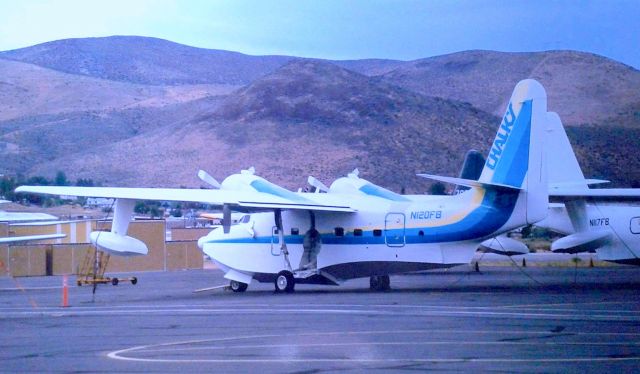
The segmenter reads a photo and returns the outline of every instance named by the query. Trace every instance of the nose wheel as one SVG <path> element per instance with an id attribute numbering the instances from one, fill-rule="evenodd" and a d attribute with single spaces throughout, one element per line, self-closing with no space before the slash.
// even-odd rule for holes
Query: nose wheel
<path id="1" fill-rule="evenodd" d="M 293 293 L 295 285 L 295 281 L 292 273 L 288 271 L 281 271 L 277 276 L 275 280 L 275 291 L 279 293 L 284 292 L 289 293 Z"/>

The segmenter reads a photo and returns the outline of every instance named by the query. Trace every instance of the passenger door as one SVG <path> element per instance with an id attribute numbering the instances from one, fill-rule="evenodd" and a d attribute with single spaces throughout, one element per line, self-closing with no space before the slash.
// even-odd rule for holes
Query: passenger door
<path id="1" fill-rule="evenodd" d="M 405 244 L 405 215 L 402 213 L 388 213 L 385 218 L 385 241 L 388 247 L 403 247 Z"/>

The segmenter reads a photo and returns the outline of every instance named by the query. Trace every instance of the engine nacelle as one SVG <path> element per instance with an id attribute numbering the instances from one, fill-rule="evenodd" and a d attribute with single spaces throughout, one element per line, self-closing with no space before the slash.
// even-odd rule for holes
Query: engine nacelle
<path id="1" fill-rule="evenodd" d="M 337 178 L 331 185 L 329 189 L 329 193 L 352 194 L 358 194 L 378 197 L 393 201 L 410 201 L 406 197 L 384 188 L 376 185 L 364 179 L 358 177 L 357 172 L 349 173 L 348 177 Z"/>
<path id="2" fill-rule="evenodd" d="M 241 173 L 228 176 L 221 184 L 220 190 L 257 192 L 264 193 L 295 201 L 301 200 L 302 198 L 294 192 L 290 191 L 254 174 L 253 168 L 249 170 L 243 170 Z"/>

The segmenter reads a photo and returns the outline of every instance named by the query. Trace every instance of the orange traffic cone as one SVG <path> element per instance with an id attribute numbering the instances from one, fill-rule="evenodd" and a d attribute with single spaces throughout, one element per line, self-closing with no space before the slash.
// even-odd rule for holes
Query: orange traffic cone
<path id="1" fill-rule="evenodd" d="M 64 274 L 63 279 L 62 298 L 62 307 L 69 307 L 68 298 L 68 276 Z"/>

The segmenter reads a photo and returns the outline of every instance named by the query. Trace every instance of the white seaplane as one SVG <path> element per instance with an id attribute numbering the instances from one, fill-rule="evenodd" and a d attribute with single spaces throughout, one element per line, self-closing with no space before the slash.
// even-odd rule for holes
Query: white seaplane
<path id="1" fill-rule="evenodd" d="M 224 272 L 234 291 L 241 292 L 254 280 L 274 283 L 277 292 L 292 292 L 296 283 L 337 284 L 349 279 L 369 276 L 372 289 L 382 290 L 389 287 L 389 275 L 470 263 L 481 241 L 521 226 L 535 223 L 545 218 L 548 211 L 548 190 L 544 145 L 547 117 L 547 100 L 545 90 L 537 81 L 528 79 L 516 85 L 479 179 L 471 180 L 422 174 L 418 176 L 471 187 L 468 191 L 452 196 L 400 195 L 359 178 L 357 171 L 337 180 L 327 187 L 311 176 L 309 182 L 324 193 L 292 192 L 269 182 L 249 170 L 229 176 L 221 184 L 202 172 L 201 177 L 217 189 L 183 189 L 20 186 L 15 192 L 42 194 L 116 198 L 112 232 L 93 232 L 90 239 L 101 250 L 120 255 L 144 255 L 149 251 L 144 243 L 126 234 L 136 200 L 200 202 L 223 207 L 223 228 L 214 230 L 198 241 L 199 246 Z M 254 212 L 246 222 L 230 226 L 230 215 L 232 211 Z"/>
<path id="2" fill-rule="evenodd" d="M 633 265 L 640 265 L 640 188 L 604 188 L 590 189 L 589 185 L 605 183 L 609 181 L 585 178 L 574 153 L 559 116 L 554 113 L 549 113 L 548 124 L 548 150 L 554 154 L 554 163 L 549 165 L 549 192 L 551 200 L 548 217 L 535 225 L 568 235 L 552 243 L 551 250 L 555 252 L 566 253 L 595 252 L 600 260 Z"/>

